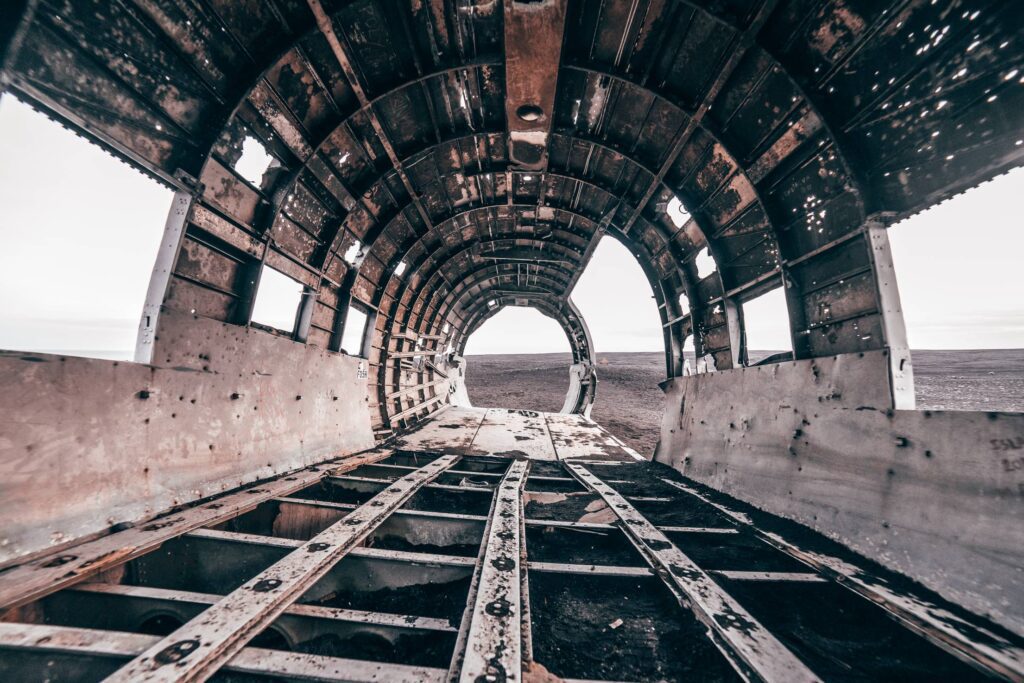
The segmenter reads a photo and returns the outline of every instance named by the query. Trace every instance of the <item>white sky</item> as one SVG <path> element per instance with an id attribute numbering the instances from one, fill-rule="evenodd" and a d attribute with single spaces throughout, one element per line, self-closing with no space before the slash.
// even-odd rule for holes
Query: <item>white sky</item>
<path id="1" fill-rule="evenodd" d="M 1024 168 L 1018 168 L 891 227 L 888 231 L 911 349 L 1000 348 L 1024 348 L 1024 267 L 1020 258 L 1024 251 Z"/>
<path id="2" fill-rule="evenodd" d="M 301 283 L 270 267 L 266 267 L 261 274 L 253 307 L 252 321 L 291 333 L 295 327 L 298 308 L 301 302 L 303 287 Z"/>
<path id="3" fill-rule="evenodd" d="M 139 318 L 173 193 L 6 94 L 0 100 L 0 246 L 0 348 L 43 351 L 50 350 L 89 351 L 83 354 L 132 358 Z"/>
<path id="4" fill-rule="evenodd" d="M 54 350 L 100 356 L 130 358 L 149 278 L 172 193 L 6 94 L 0 101 L 0 291 L 0 348 L 43 351 Z M 911 348 L 1018 348 L 1024 346 L 1024 271 L 1019 262 L 1024 249 L 1024 217 L 1019 205 L 1024 193 L 1024 169 L 1018 169 L 889 229 Z M 661 351 L 662 339 L 657 309 L 648 284 L 634 257 L 611 237 L 603 239 L 572 295 L 589 325 L 597 351 Z M 507 308 L 483 325 L 470 341 L 466 353 L 567 352 L 568 344 L 558 324 L 531 309 Z M 781 290 L 748 304 L 745 312 L 752 349 L 789 349 Z"/>

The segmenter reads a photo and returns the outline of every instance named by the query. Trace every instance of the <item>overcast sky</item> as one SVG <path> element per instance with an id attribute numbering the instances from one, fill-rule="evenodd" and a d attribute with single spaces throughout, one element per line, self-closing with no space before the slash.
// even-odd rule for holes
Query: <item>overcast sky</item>
<path id="1" fill-rule="evenodd" d="M 44 351 L 51 350 L 130 358 L 149 277 L 172 193 L 6 94 L 0 101 L 0 289 L 0 348 Z M 1019 205 L 1024 193 L 1024 168 L 1009 173 L 889 229 L 911 348 L 1019 348 L 1024 346 L 1024 271 L 1019 262 L 1024 249 L 1024 219 Z M 648 284 L 633 256 L 613 238 L 603 239 L 572 295 L 589 324 L 597 351 L 661 351 L 662 339 L 657 309 Z M 466 353 L 568 352 L 568 344 L 558 324 L 531 309 L 507 308 L 482 326 L 470 341 Z M 752 349 L 787 349 L 789 342 L 781 289 L 747 306 L 746 317 Z"/>

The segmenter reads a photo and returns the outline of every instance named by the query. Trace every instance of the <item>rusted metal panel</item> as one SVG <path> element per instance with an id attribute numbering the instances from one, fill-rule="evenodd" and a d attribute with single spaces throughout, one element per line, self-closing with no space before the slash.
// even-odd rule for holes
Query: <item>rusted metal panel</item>
<path id="1" fill-rule="evenodd" d="M 228 257 L 193 239 L 185 239 L 182 245 L 175 271 L 177 275 L 209 285 L 224 292 L 233 292 L 240 264 L 237 260 Z"/>
<path id="2" fill-rule="evenodd" d="M 510 2 L 504 4 L 504 23 L 506 58 L 505 83 L 505 114 L 510 138 L 511 158 L 520 168 L 543 169 L 547 164 L 547 148 L 548 136 L 554 115 L 555 94 L 567 0 L 543 0 L 539 2 L 527 3 Z"/>
<path id="3" fill-rule="evenodd" d="M 235 297 L 227 293 L 206 288 L 201 285 L 179 277 L 173 277 L 170 283 L 164 305 L 168 309 L 201 316 L 224 322 L 232 320 L 236 309 L 237 302 Z"/>
<path id="4" fill-rule="evenodd" d="M 189 219 L 192 224 L 200 228 L 207 233 L 220 239 L 243 252 L 255 257 L 261 257 L 263 250 L 263 245 L 260 240 L 246 229 L 225 218 L 200 202 L 196 202 L 192 210 Z"/>
<path id="5" fill-rule="evenodd" d="M 215 159 L 209 159 L 199 180 L 204 186 L 203 199 L 224 212 L 238 222 L 248 225 L 255 225 L 260 208 L 264 201 L 255 190 Z"/>
<path id="6" fill-rule="evenodd" d="M 815 290 L 803 296 L 803 303 L 808 324 L 814 326 L 825 324 L 832 320 L 843 320 L 877 310 L 877 302 L 873 272 L 869 270 Z"/>
<path id="7" fill-rule="evenodd" d="M 23 389 L 17 400 L 4 406 L 12 437 L 1 462 L 6 463 L 4 503 L 9 556 L 36 551 L 102 530 L 114 524 L 138 520 L 158 511 L 289 470 L 373 445 L 366 418 L 364 381 L 356 381 L 356 362 L 264 333 L 165 309 L 154 351 L 155 366 L 43 355 L 30 362 L 19 354 L 3 357 L 4 372 Z M 76 443 L 75 457 L 67 460 L 67 443 Z M 56 468 L 63 473 L 60 477 L 39 474 Z M 142 462 L 138 458 L 143 451 L 155 454 Z M 298 435 L 291 428 L 296 424 L 307 425 Z"/>
<path id="8" fill-rule="evenodd" d="M 188 144 L 177 147 L 170 137 L 170 124 L 165 116 L 154 113 L 142 102 L 133 99 L 127 89 L 98 68 L 92 66 L 70 46 L 61 42 L 49 30 L 29 30 L 9 77 L 14 91 L 24 98 L 72 123 L 89 137 L 112 148 L 136 165 L 168 183 L 176 185 L 173 174 L 180 166 L 195 171 L 199 165 L 195 149 Z"/>

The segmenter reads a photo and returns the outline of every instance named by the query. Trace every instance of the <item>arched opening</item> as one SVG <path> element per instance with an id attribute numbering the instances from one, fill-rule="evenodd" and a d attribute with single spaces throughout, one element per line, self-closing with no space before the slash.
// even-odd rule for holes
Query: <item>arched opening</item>
<path id="1" fill-rule="evenodd" d="M 511 306 L 501 310 L 481 325 L 467 340 L 465 350 L 467 362 L 466 385 L 473 406 L 517 408 L 546 412 L 558 412 L 562 408 L 569 385 L 568 368 L 573 362 L 572 351 L 565 332 L 556 321 L 534 308 Z"/>
<path id="2" fill-rule="evenodd" d="M 651 284 L 634 254 L 619 239 L 601 239 L 571 295 L 587 321 L 594 341 L 599 390 L 592 417 L 615 435 L 642 454 L 649 455 L 656 445 L 664 395 L 657 384 L 665 378 L 664 338 L 657 305 L 653 295 Z"/>

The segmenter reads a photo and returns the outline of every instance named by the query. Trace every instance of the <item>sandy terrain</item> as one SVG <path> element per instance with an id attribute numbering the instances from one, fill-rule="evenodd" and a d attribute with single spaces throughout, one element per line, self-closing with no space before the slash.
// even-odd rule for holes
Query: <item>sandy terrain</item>
<path id="1" fill-rule="evenodd" d="M 1024 349 L 1009 350 L 945 351 L 914 351 L 913 358 L 918 405 L 920 409 L 1024 411 Z M 660 353 L 599 353 L 598 394 L 592 417 L 629 445 L 646 455 L 652 452 L 657 441 L 663 401 L 658 383 L 664 378 L 664 356 Z M 468 357 L 467 383 L 473 405 L 521 408 L 553 412 L 560 410 L 568 384 L 569 354 L 476 355 Z"/>

